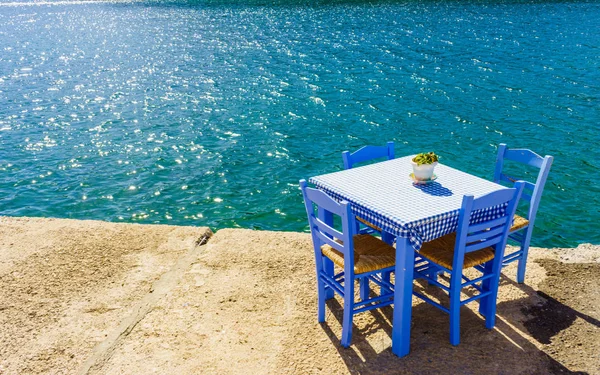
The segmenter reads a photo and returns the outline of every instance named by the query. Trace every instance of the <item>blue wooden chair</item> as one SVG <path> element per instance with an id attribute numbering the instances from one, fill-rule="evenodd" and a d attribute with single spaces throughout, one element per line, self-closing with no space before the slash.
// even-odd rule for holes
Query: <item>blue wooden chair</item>
<path id="1" fill-rule="evenodd" d="M 368 162 L 372 161 L 376 159 L 385 158 L 388 160 L 394 159 L 394 142 L 390 141 L 384 146 L 373 146 L 371 145 L 365 146 L 356 151 L 352 153 L 348 151 L 343 151 L 342 156 L 344 165 L 344 169 L 351 169 L 357 164 Z"/>
<path id="2" fill-rule="evenodd" d="M 416 291 L 412 294 L 450 314 L 450 343 L 457 346 L 460 341 L 460 306 L 475 300 L 480 300 L 479 312 L 485 317 L 485 324 L 488 329 L 494 328 L 495 323 L 496 301 L 503 254 L 512 221 L 523 186 L 523 182 L 517 182 L 514 188 L 497 191 L 476 199 L 472 196 L 463 197 L 457 232 L 444 236 L 433 241 L 424 243 L 420 251 L 416 252 L 415 267 L 415 278 L 425 278 L 430 285 L 435 285 L 449 294 L 449 308 Z M 493 216 L 486 220 L 475 224 L 469 223 L 472 217 L 480 215 L 499 205 L 507 206 L 504 214 Z M 450 274 L 449 286 L 438 282 L 437 275 L 440 271 Z M 474 295 L 461 301 L 461 290 L 468 286 L 475 290 Z M 470 279 L 463 275 L 463 270 L 474 267 L 480 276 Z"/>
<path id="3" fill-rule="evenodd" d="M 528 252 L 537 212 L 539 204 L 550 169 L 553 161 L 553 156 L 548 156 L 542 157 L 529 149 L 511 149 L 507 148 L 506 144 L 499 144 L 494 177 L 494 182 L 511 184 L 518 180 L 525 180 L 521 174 L 517 178 L 503 173 L 506 165 L 505 161 L 510 161 L 528 165 L 535 168 L 537 172 L 537 177 L 535 182 L 525 182 L 524 191 L 522 195 L 522 201 L 528 204 L 525 215 L 523 216 L 515 215 L 509 239 L 519 244 L 519 250 L 510 254 L 504 255 L 503 266 L 518 260 L 517 283 L 523 283 L 525 275 Z"/>
<path id="4" fill-rule="evenodd" d="M 309 188 L 305 180 L 301 180 L 300 185 L 304 199 L 314 248 L 318 293 L 318 322 L 325 322 L 325 301 L 327 297 L 327 292 L 331 290 L 343 297 L 343 312 L 341 346 L 349 347 L 351 341 L 353 316 L 361 312 L 393 304 L 393 285 L 381 279 L 377 273 L 393 270 L 395 263 L 395 249 L 379 239 L 367 234 L 355 234 L 355 217 L 352 213 L 349 204 L 344 201 L 339 203 L 320 190 Z M 369 280 L 379 284 L 386 293 L 370 298 L 368 291 L 361 287 L 368 284 Z M 354 285 L 357 278 L 360 282 L 360 301 L 355 302 Z M 333 214 L 341 218 L 341 231 L 333 227 Z M 327 263 L 334 263 L 342 271 L 336 274 L 328 269 Z"/>
<path id="5" fill-rule="evenodd" d="M 394 150 L 394 142 L 389 141 L 385 146 L 373 146 L 371 145 L 365 146 L 354 152 L 344 151 L 342 154 L 344 169 L 351 169 L 357 164 L 361 164 L 367 162 L 371 162 L 377 159 L 385 159 L 389 160 L 394 159 L 395 155 Z M 357 217 L 357 222 L 364 224 L 365 227 L 361 228 L 359 223 L 358 234 L 364 234 L 376 232 L 381 234 L 383 240 L 391 245 L 394 240 L 393 236 L 383 231 L 380 227 L 361 218 Z"/>

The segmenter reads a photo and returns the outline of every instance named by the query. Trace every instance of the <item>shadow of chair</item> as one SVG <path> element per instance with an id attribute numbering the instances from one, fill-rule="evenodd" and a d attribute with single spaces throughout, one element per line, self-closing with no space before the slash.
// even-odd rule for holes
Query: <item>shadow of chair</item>
<path id="1" fill-rule="evenodd" d="M 342 347 L 331 323 L 322 323 L 323 329 L 351 374 L 407 374 L 411 373 L 428 374 L 448 373 L 473 374 L 486 373 L 503 374 L 526 373 L 587 375 L 587 372 L 570 370 L 563 364 L 544 351 L 539 349 L 521 332 L 503 316 L 503 310 L 510 304 L 523 304 L 520 300 L 499 303 L 498 313 L 499 319 L 494 330 L 490 331 L 484 328 L 481 322 L 483 318 L 475 311 L 463 305 L 461 313 L 466 327 L 472 327 L 463 333 L 463 345 L 454 347 L 448 343 L 446 331 L 435 328 L 447 324 L 447 315 L 436 309 L 431 309 L 424 301 L 413 305 L 413 315 L 411 341 L 412 349 L 408 356 L 400 358 L 391 353 L 391 325 L 393 314 L 393 307 L 388 307 L 371 311 L 369 321 L 359 327 L 355 326 L 353 345 L 348 348 Z M 341 324 L 344 309 L 336 298 L 326 301 L 331 315 Z M 516 283 L 506 277 L 502 277 L 502 283 L 510 283 L 526 293 L 533 293 L 547 298 L 526 285 Z M 375 346 L 368 341 L 372 335 L 385 335 L 387 347 Z M 581 317 L 597 325 L 597 320 L 573 310 L 571 316 Z M 551 304 L 567 310 L 572 308 L 563 305 L 550 297 Z M 438 291 L 421 280 L 422 287 L 434 291 Z M 522 368 L 513 368 L 521 363 Z M 439 296 L 446 296 L 444 292 Z"/>
<path id="2" fill-rule="evenodd" d="M 500 304 L 506 309 L 514 305 L 519 308 L 522 313 L 531 318 L 522 323 L 524 327 L 532 337 L 542 344 L 550 344 L 552 338 L 562 331 L 570 327 L 579 318 L 600 329 L 600 320 L 579 311 L 559 301 L 552 296 L 543 291 L 534 289 L 527 285 L 521 284 L 504 275 L 501 275 L 501 288 L 513 286 L 512 287 L 517 288 L 527 296 L 526 298 L 539 298 L 540 303 L 528 306 L 520 306 L 521 300 L 504 301 Z"/>

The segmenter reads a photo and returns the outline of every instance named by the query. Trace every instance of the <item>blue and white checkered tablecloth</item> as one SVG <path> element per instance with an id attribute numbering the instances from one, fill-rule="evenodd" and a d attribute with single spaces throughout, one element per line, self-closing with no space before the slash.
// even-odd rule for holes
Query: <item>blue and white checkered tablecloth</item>
<path id="1" fill-rule="evenodd" d="M 460 209 L 464 195 L 472 195 L 476 198 L 504 188 L 500 185 L 441 164 L 437 165 L 434 172 L 437 178 L 434 182 L 426 185 L 415 185 L 409 175 L 413 172 L 410 160 L 413 155 L 392 160 L 310 178 L 310 182 L 336 199 L 349 201 L 355 215 L 365 219 L 393 235 L 408 238 L 415 249 L 419 250 L 423 242 L 427 242 L 457 230 Z M 476 212 L 471 219 L 471 223 L 493 218 L 503 212 L 505 206 Z"/>

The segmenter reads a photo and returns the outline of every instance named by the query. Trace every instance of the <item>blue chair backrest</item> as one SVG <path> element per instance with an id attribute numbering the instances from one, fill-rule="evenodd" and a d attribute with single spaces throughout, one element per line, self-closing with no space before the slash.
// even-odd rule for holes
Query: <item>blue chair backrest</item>
<path id="1" fill-rule="evenodd" d="M 389 160 L 394 159 L 394 142 L 389 141 L 385 146 L 365 146 L 361 148 L 353 153 L 351 153 L 348 151 L 343 151 L 342 156 L 344 165 L 344 169 L 350 169 L 356 164 L 380 158 L 386 158 Z"/>
<path id="2" fill-rule="evenodd" d="M 496 191 L 476 199 L 472 195 L 464 196 L 460 213 L 455 246 L 455 256 L 453 262 L 453 269 L 462 269 L 464 258 L 463 254 L 489 247 L 495 247 L 497 254 L 502 257 L 512 222 L 524 185 L 524 181 L 518 181 L 513 188 Z M 505 205 L 506 208 L 503 214 L 475 224 L 471 224 L 473 213 L 484 214 L 491 211 L 495 207 Z"/>
<path id="3" fill-rule="evenodd" d="M 509 183 L 513 183 L 518 180 L 523 180 L 525 181 L 524 190 L 522 194 L 522 199 L 529 202 L 529 208 L 527 214 L 527 218 L 531 227 L 533 226 L 539 204 L 549 172 L 553 161 L 553 157 L 548 155 L 542 157 L 536 153 L 528 149 L 509 149 L 506 144 L 499 144 L 494 177 L 494 182 L 499 183 L 505 182 Z M 516 177 L 508 175 L 503 172 L 506 160 L 512 161 L 531 166 L 539 169 L 535 183 L 526 181 L 522 175 Z"/>
<path id="4" fill-rule="evenodd" d="M 319 260 L 321 252 L 321 246 L 327 244 L 343 254 L 346 261 L 344 265 L 348 269 L 353 270 L 354 266 L 353 258 L 353 246 L 354 224 L 355 218 L 351 210 L 350 206 L 346 201 L 338 202 L 322 191 L 317 189 L 307 187 L 306 180 L 300 180 L 300 185 L 304 200 L 315 252 Z M 338 215 L 341 219 L 341 223 L 342 227 L 341 231 L 334 228 L 333 224 L 333 215 Z"/>

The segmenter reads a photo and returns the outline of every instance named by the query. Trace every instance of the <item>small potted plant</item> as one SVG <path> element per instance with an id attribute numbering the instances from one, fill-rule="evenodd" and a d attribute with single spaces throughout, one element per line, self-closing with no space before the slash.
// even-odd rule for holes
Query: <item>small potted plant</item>
<path id="1" fill-rule="evenodd" d="M 433 179 L 433 172 L 435 167 L 438 163 L 439 156 L 432 152 L 427 153 L 421 153 L 416 155 L 411 161 L 413 168 L 413 175 L 415 180 L 420 181 L 429 181 Z"/>

